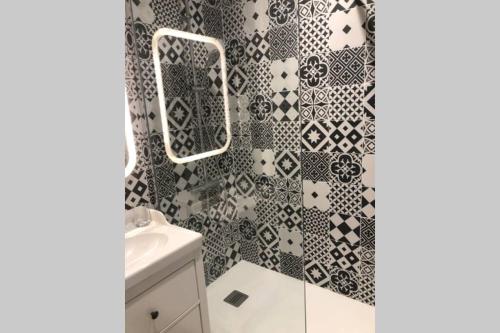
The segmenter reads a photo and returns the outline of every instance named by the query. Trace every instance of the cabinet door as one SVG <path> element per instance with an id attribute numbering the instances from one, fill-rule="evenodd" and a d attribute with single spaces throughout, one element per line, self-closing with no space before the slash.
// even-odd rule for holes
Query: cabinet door
<path id="1" fill-rule="evenodd" d="M 181 320 L 172 327 L 168 329 L 166 333 L 203 333 L 201 321 L 201 316 L 200 311 L 198 306 L 187 315 Z"/>
<path id="2" fill-rule="evenodd" d="M 164 329 L 188 309 L 197 303 L 199 298 L 197 288 L 195 270 L 193 261 L 163 280 L 144 293 L 140 295 L 126 304 L 126 333 L 158 333 Z"/>

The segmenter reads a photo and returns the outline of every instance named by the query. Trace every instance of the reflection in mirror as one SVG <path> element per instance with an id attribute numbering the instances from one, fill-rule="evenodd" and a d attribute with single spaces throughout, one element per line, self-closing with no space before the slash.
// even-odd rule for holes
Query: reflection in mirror
<path id="1" fill-rule="evenodd" d="M 136 153 L 134 137 L 133 133 L 131 120 L 127 96 L 125 92 L 125 177 L 129 176 L 133 170 L 135 166 L 136 162 Z"/>
<path id="2" fill-rule="evenodd" d="M 164 28 L 157 31 L 153 38 L 153 54 L 158 91 L 158 100 L 161 117 L 161 130 L 164 137 L 166 153 L 171 160 L 176 163 L 185 163 L 221 154 L 229 148 L 231 137 L 229 106 L 224 51 L 220 42 L 213 38 L 171 29 Z"/>

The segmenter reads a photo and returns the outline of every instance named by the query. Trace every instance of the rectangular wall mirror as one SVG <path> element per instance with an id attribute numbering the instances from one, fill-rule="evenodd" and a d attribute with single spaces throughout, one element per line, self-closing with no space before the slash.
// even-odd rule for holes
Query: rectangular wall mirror
<path id="1" fill-rule="evenodd" d="M 162 128 L 167 156 L 175 163 L 187 163 L 221 154 L 227 150 L 231 142 L 231 126 L 227 85 L 226 64 L 223 46 L 218 40 L 214 38 L 167 28 L 161 28 L 153 35 L 152 46 Z M 207 88 L 212 89 L 217 91 L 207 91 Z"/>

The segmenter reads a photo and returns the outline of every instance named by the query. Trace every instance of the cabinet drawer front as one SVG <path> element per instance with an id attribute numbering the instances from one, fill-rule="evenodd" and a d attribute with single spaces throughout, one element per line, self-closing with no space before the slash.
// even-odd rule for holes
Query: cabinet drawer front
<path id="1" fill-rule="evenodd" d="M 197 288 L 194 262 L 190 262 L 189 264 L 183 267 L 128 303 L 126 305 L 126 333 L 155 333 L 159 332 L 165 328 L 184 312 L 197 303 L 199 298 Z M 152 314 L 157 311 L 157 317 L 153 321 Z"/>
<path id="2" fill-rule="evenodd" d="M 201 316 L 200 312 L 199 307 L 196 307 L 188 314 L 173 326 L 164 333 L 203 333 L 201 321 Z"/>

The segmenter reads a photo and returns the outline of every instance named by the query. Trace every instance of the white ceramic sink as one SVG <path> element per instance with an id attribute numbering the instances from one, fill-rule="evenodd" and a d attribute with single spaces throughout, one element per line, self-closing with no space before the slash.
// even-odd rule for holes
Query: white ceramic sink
<path id="1" fill-rule="evenodd" d="M 167 222 L 163 214 L 154 210 L 150 211 L 152 221 L 148 226 L 140 228 L 135 228 L 125 233 L 125 287 L 127 289 L 136 285 L 154 274 L 166 269 L 188 255 L 201 250 L 202 238 L 201 234 L 182 228 L 173 225 Z"/>
<path id="2" fill-rule="evenodd" d="M 136 235 L 125 238 L 125 261 L 129 266 L 134 264 L 142 260 L 147 260 L 147 258 L 166 247 L 168 238 L 166 234 L 153 231 L 145 232 L 141 232 Z"/>

